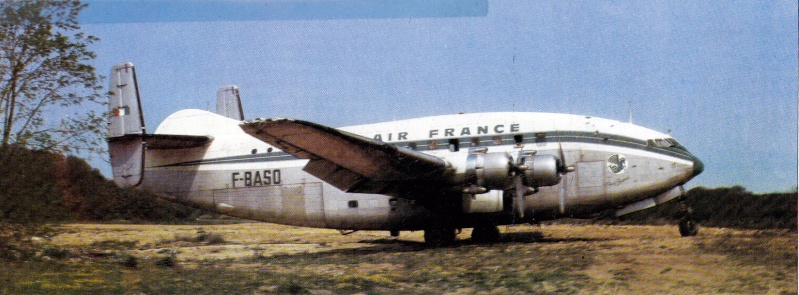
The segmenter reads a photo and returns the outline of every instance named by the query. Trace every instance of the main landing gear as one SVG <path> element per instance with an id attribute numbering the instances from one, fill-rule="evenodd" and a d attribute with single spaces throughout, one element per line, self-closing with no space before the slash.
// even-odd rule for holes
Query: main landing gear
<path id="1" fill-rule="evenodd" d="M 680 213 L 682 216 L 679 222 L 679 231 L 682 237 L 695 236 L 698 234 L 698 225 L 692 218 L 692 209 L 682 199 L 679 201 Z"/>
<path id="2" fill-rule="evenodd" d="M 499 241 L 500 237 L 500 233 L 498 227 L 494 225 L 481 225 L 483 226 L 478 226 L 473 229 L 472 234 L 472 238 L 471 236 L 472 241 L 479 243 L 491 243 Z"/>
<path id="3" fill-rule="evenodd" d="M 456 236 L 460 231 L 455 229 L 447 229 L 436 228 L 432 229 L 424 230 L 424 236 L 425 244 L 432 247 L 447 246 L 453 244 Z M 481 225 L 473 228 L 471 239 L 477 243 L 491 243 L 499 241 L 500 237 L 500 232 L 497 226 L 493 225 Z"/>
<path id="4" fill-rule="evenodd" d="M 428 229 L 424 231 L 424 236 L 425 244 L 432 247 L 438 247 L 451 245 L 454 242 L 456 234 L 457 234 L 455 229 L 434 228 L 432 229 Z"/>

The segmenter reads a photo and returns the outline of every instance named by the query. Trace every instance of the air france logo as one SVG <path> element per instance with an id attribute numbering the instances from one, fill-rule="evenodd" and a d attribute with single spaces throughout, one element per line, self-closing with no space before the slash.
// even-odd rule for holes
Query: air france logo
<path id="1" fill-rule="evenodd" d="M 627 161 L 625 157 L 623 155 L 619 154 L 615 154 L 615 155 L 610 156 L 608 160 L 607 161 L 607 165 L 610 170 L 611 171 L 616 174 L 618 174 L 623 173 L 626 169 L 627 165 Z"/>

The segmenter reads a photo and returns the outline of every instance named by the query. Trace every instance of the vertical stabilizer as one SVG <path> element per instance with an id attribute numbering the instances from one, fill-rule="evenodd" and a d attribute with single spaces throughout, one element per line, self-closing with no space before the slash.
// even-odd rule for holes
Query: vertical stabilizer
<path id="1" fill-rule="evenodd" d="M 238 89 L 236 86 L 231 85 L 219 88 L 217 94 L 217 104 L 216 113 L 223 116 L 237 120 L 242 121 L 244 120 L 243 110 L 242 108 L 241 101 Z"/>
<path id="2" fill-rule="evenodd" d="M 143 178 L 144 156 L 144 143 L 145 127 L 133 63 L 128 62 L 115 65 L 112 69 L 110 83 L 109 110 L 110 114 L 108 136 L 109 150 L 114 180 L 120 187 L 134 187 L 140 184 Z"/>

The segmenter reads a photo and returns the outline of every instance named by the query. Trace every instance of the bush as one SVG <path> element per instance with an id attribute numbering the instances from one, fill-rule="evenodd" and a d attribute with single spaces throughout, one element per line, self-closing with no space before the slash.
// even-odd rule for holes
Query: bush
<path id="1" fill-rule="evenodd" d="M 42 257 L 49 257 L 55 259 L 64 259 L 69 257 L 71 253 L 68 249 L 59 248 L 54 246 L 47 246 L 43 249 L 42 253 Z"/>
<path id="2" fill-rule="evenodd" d="M 289 282 L 285 282 L 279 285 L 277 292 L 281 294 L 310 294 L 310 291 L 304 286 L 292 280 L 287 281 Z"/>
<path id="3" fill-rule="evenodd" d="M 197 232 L 197 235 L 194 240 L 196 242 L 203 242 L 210 245 L 215 245 L 225 243 L 225 240 L 221 234 L 218 234 L 210 232 L 206 232 L 202 230 L 201 230 Z"/>
<path id="4" fill-rule="evenodd" d="M 72 156 L 68 157 L 48 152 L 31 150 L 19 147 L 11 146 L 0 149 L 0 221 L 23 224 L 71 221 L 75 220 L 96 221 L 122 220 L 171 222 L 188 220 L 200 210 L 191 208 L 162 200 L 151 194 L 136 189 L 121 189 L 82 159 Z"/>
<path id="5" fill-rule="evenodd" d="M 129 255 L 125 255 L 122 260 L 121 264 L 125 267 L 134 269 L 138 267 L 138 260 L 135 256 Z"/>
<path id="6" fill-rule="evenodd" d="M 728 227 L 748 229 L 797 229 L 797 192 L 760 194 L 751 193 L 741 186 L 734 186 L 711 189 L 700 187 L 692 189 L 686 193 L 685 202 L 692 210 L 691 217 L 702 225 L 717 227 Z M 624 216 L 620 219 L 625 223 L 642 224 L 656 224 L 666 222 L 676 224 L 682 216 L 680 210 L 678 202 L 674 201 L 656 207 Z"/>
<path id="7" fill-rule="evenodd" d="M 163 267 L 171 267 L 169 268 L 176 266 L 176 257 L 173 255 L 169 255 L 171 256 L 166 256 L 159 259 L 155 262 L 156 266 Z"/>

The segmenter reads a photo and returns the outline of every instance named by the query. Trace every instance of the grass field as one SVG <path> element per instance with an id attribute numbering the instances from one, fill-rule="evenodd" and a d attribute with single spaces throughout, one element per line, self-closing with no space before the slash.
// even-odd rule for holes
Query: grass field
<path id="1" fill-rule="evenodd" d="M 58 234 L 41 242 L 42 253 L 35 259 L 25 262 L 4 262 L 0 270 L 0 293 L 5 294 L 399 294 L 767 294 L 797 294 L 797 234 L 792 231 L 756 231 L 710 228 L 701 228 L 698 237 L 681 238 L 675 226 L 632 226 L 554 225 L 502 227 L 503 241 L 492 244 L 474 244 L 469 241 L 470 230 L 464 230 L 455 246 L 442 248 L 429 248 L 422 246 L 422 232 L 403 232 L 400 238 L 391 238 L 387 232 L 358 232 L 344 237 L 334 230 L 300 228 L 261 223 L 240 223 L 219 225 L 68 224 L 55 227 Z"/>

